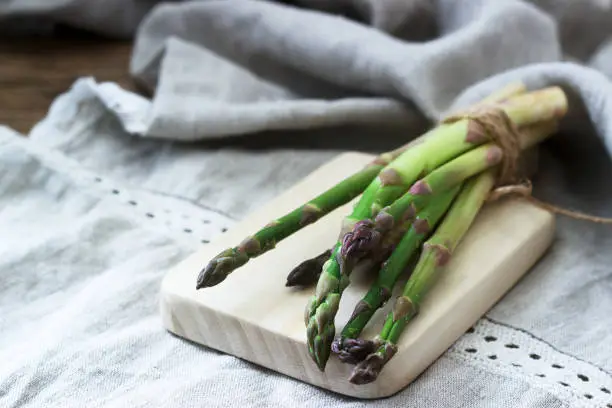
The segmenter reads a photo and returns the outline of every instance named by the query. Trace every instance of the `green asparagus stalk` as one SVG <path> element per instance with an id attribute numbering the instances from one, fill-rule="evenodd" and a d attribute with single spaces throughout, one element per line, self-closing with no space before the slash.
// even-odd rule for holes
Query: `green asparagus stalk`
<path id="1" fill-rule="evenodd" d="M 393 202 L 410 185 L 422 174 L 437 168 L 455 157 L 489 141 L 490 137 L 478 122 L 470 119 L 462 119 L 453 123 L 439 125 L 421 138 L 421 143 L 413 146 L 405 151 L 381 171 L 379 175 L 367 188 L 350 215 L 344 220 L 343 231 L 350 229 L 352 224 L 357 229 L 382 208 Z M 350 281 L 351 268 L 363 257 L 379 245 L 382 235 L 373 232 L 370 239 L 359 240 L 359 245 L 344 246 L 342 238 L 337 242 L 328 261 L 324 265 L 314 294 L 306 305 L 305 315 L 308 351 L 320 370 L 323 371 L 328 360 L 335 331 L 334 321 L 342 293 Z M 549 121 L 563 115 L 567 107 L 567 101 L 562 89 L 553 87 L 509 98 L 499 105 L 517 127 Z M 400 186 L 399 188 L 385 189 L 389 186 Z M 377 197 L 383 197 L 382 201 L 376 202 Z M 487 146 L 488 151 L 494 152 L 493 148 Z M 492 162 L 497 153 L 491 156 Z"/>
<path id="2" fill-rule="evenodd" d="M 357 338 L 376 311 L 387 302 L 399 277 L 405 269 L 410 259 L 420 247 L 422 242 L 436 226 L 446 212 L 459 191 L 459 185 L 432 198 L 431 204 L 419 212 L 407 233 L 402 237 L 399 243 L 388 259 L 384 263 L 375 281 L 366 294 L 357 304 L 350 318 L 344 327 L 340 336 L 333 341 L 332 351 L 337 354 L 340 360 L 346 363 L 355 364 L 360 361 L 368 354 L 373 351 L 372 342 L 365 341 Z"/>
<path id="3" fill-rule="evenodd" d="M 431 237 L 425 243 L 419 260 L 411 276 L 404 287 L 402 295 L 397 298 L 393 310 L 388 315 L 384 325 L 376 341 L 377 349 L 366 357 L 363 361 L 356 365 L 349 379 L 352 384 L 365 384 L 375 380 L 385 365 L 397 351 L 397 343 L 406 326 L 418 313 L 423 299 L 446 269 L 452 254 L 465 235 L 481 208 L 495 181 L 495 171 L 489 170 L 467 181 L 464 187 L 446 215 L 444 220 Z"/>

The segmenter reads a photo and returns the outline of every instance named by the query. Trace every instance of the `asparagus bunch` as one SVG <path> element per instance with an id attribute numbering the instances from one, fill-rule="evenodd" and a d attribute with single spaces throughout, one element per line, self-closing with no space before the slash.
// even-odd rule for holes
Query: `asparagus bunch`
<path id="1" fill-rule="evenodd" d="M 355 207 L 353 213 L 346 218 L 343 227 L 352 226 L 336 244 L 330 257 L 323 266 L 314 294 L 306 306 L 305 317 L 308 351 L 319 368 L 323 371 L 329 357 L 335 333 L 334 321 L 343 291 L 349 284 L 351 271 L 357 263 L 377 252 L 385 234 L 400 222 L 410 222 L 420 208 L 430 205 L 435 194 L 453 188 L 474 175 L 498 165 L 503 158 L 503 153 L 499 146 L 491 142 L 495 137 L 496 128 L 505 129 L 508 124 L 518 128 L 531 126 L 535 130 L 521 133 L 520 148 L 533 145 L 549 135 L 548 131 L 556 119 L 565 113 L 567 103 L 564 93 L 558 88 L 554 87 L 508 98 L 498 107 L 503 110 L 503 115 L 492 117 L 499 122 L 485 128 L 480 121 L 467 118 L 439 125 L 427 133 L 420 143 L 405 151 L 382 170 L 376 178 L 367 188 Z"/>
<path id="2" fill-rule="evenodd" d="M 496 110 L 458 117 L 451 121 L 441 123 L 416 140 L 393 151 L 382 154 L 367 166 L 306 203 L 270 223 L 235 247 L 226 249 L 213 258 L 201 271 L 196 282 L 197 289 L 216 285 L 249 260 L 274 248 L 277 243 L 339 207 L 360 196 L 351 213 L 344 218 L 338 238 L 333 247 L 311 259 L 301 262 L 287 277 L 286 287 L 316 284 L 315 292 L 306 306 L 304 315 L 309 353 L 320 370 L 324 370 L 332 350 L 342 361 L 356 365 L 350 381 L 359 384 L 373 381 L 384 365 L 397 351 L 397 341 L 410 320 L 416 315 L 422 299 L 444 269 L 450 255 L 465 234 L 499 175 L 506 176 L 518 152 L 540 142 L 555 131 L 557 120 L 565 114 L 567 101 L 561 89 L 555 87 L 528 92 L 522 84 L 512 84 L 482 101 L 478 107 L 495 106 Z M 337 338 L 334 323 L 343 291 L 349 285 L 352 271 L 363 262 L 376 276 L 375 282 L 355 307 L 351 317 Z M 379 335 L 373 340 L 365 340 L 358 337 L 378 309 L 390 299 L 393 289 L 412 258 L 419 260 Z M 498 134 L 519 129 L 517 146 L 510 146 Z"/>

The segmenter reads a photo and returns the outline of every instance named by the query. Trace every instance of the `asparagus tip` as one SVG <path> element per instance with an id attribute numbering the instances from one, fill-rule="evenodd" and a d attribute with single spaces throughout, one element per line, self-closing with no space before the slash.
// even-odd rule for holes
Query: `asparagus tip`
<path id="1" fill-rule="evenodd" d="M 380 373 L 383 366 L 378 359 L 366 359 L 355 366 L 349 378 L 349 382 L 356 385 L 361 385 L 370 383 L 375 381 Z"/>
<path id="2" fill-rule="evenodd" d="M 386 364 L 393 356 L 397 351 L 397 346 L 386 341 L 377 351 L 370 354 L 362 361 L 355 366 L 349 378 L 349 382 L 358 385 L 366 384 L 375 381 Z"/>
<path id="3" fill-rule="evenodd" d="M 222 282 L 234 270 L 245 264 L 249 259 L 249 257 L 246 253 L 235 248 L 231 248 L 223 251 L 213 258 L 199 273 L 196 282 L 196 290 L 207 287 L 212 287 Z"/>
<path id="4" fill-rule="evenodd" d="M 324 372 L 326 366 L 327 360 L 323 360 L 315 359 L 316 365 L 319 370 L 319 371 Z"/>
<path id="5" fill-rule="evenodd" d="M 286 287 L 303 286 L 308 286 L 316 282 L 315 272 L 311 266 L 310 263 L 311 260 L 306 260 L 294 268 L 287 276 L 285 285 Z"/>
<path id="6" fill-rule="evenodd" d="M 322 266 L 331 255 L 331 250 L 328 250 L 313 258 L 304 261 L 298 265 L 288 274 L 285 286 L 287 287 L 302 286 L 310 286 L 316 283 L 320 275 Z"/>
<path id="7" fill-rule="evenodd" d="M 353 266 L 361 259 L 369 254 L 373 250 L 378 248 L 382 238 L 382 234 L 374 228 L 376 224 L 368 219 L 356 223 L 352 231 L 345 234 L 342 241 L 342 245 L 339 262 L 341 266 Z M 343 268 L 340 269 L 344 272 Z"/>
<path id="8" fill-rule="evenodd" d="M 355 365 L 362 361 L 375 350 L 376 346 L 375 342 L 369 340 L 337 337 L 332 344 L 332 352 L 337 355 L 338 359 L 343 363 Z"/>
<path id="9" fill-rule="evenodd" d="M 330 293 L 325 296 L 324 300 L 315 307 L 316 301 L 316 296 L 312 298 L 315 301 L 310 303 L 308 309 L 315 312 L 309 316 L 307 324 L 307 342 L 310 355 L 317 365 L 320 370 L 323 371 L 331 353 L 331 345 L 335 336 L 335 329 L 334 318 L 339 307 L 340 297 L 339 293 Z"/>
<path id="10" fill-rule="evenodd" d="M 201 270 L 197 278 L 196 286 L 196 290 L 200 289 L 214 286 L 220 283 L 226 278 L 227 274 L 221 273 L 216 273 L 219 269 L 216 260 L 212 260 L 212 261 L 208 263 L 206 267 Z"/>
<path id="11" fill-rule="evenodd" d="M 314 346 L 310 351 L 311 356 L 317 367 L 321 372 L 324 372 L 328 360 L 331 353 L 331 341 L 333 338 L 334 327 L 332 325 L 320 335 L 316 336 L 314 342 Z"/>

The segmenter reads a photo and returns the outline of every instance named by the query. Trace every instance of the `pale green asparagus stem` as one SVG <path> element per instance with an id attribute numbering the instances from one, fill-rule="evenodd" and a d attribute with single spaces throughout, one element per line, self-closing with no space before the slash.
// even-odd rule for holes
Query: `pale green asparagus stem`
<path id="1" fill-rule="evenodd" d="M 411 276 L 408 280 L 401 296 L 397 298 L 393 310 L 388 316 L 381 332 L 376 340 L 378 346 L 376 350 L 355 366 L 349 381 L 356 384 L 365 384 L 375 380 L 384 366 L 397 351 L 397 343 L 408 322 L 418 314 L 422 301 L 447 267 L 452 254 L 472 224 L 494 184 L 496 174 L 492 171 L 486 171 L 466 182 L 464 187 L 446 215 L 444 219 L 433 235 L 423 246 L 423 250 L 418 262 Z"/>

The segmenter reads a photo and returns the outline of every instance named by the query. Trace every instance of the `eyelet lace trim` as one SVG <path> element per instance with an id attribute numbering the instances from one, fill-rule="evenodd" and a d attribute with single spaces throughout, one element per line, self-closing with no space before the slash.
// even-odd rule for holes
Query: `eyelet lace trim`
<path id="1" fill-rule="evenodd" d="M 578 406 L 612 408 L 612 375 L 603 369 L 558 350 L 551 345 L 524 331 L 495 322 L 487 318 L 482 319 L 453 345 L 449 351 L 449 356 L 469 363 L 474 362 L 490 371 L 524 380 L 532 386 L 544 389 L 572 403 L 572 407 Z"/>

